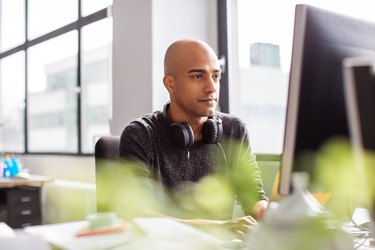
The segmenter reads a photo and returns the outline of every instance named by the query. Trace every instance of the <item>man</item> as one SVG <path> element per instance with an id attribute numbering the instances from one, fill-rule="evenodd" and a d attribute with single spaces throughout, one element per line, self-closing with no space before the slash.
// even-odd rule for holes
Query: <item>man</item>
<path id="1" fill-rule="evenodd" d="M 233 227 L 240 226 L 247 228 L 257 223 L 253 218 L 260 219 L 267 206 L 267 199 L 263 190 L 258 167 L 254 158 L 250 151 L 246 128 L 243 122 L 233 116 L 216 111 L 219 93 L 221 70 L 218 58 L 210 46 L 202 41 L 191 39 L 182 39 L 171 44 L 166 52 L 164 60 L 164 74 L 163 83 L 169 93 L 170 101 L 163 110 L 152 113 L 130 123 L 123 131 L 120 144 L 120 154 L 123 158 L 134 160 L 141 163 L 144 167 L 146 176 L 160 183 L 175 197 L 181 198 L 185 193 L 187 184 L 198 183 L 203 179 L 217 170 L 225 173 L 229 182 L 234 184 L 237 198 L 247 216 L 231 220 L 183 220 L 191 224 L 218 224 L 222 223 Z M 217 158 L 221 159 L 222 168 L 214 166 Z M 236 185 L 241 182 L 241 187 Z"/>

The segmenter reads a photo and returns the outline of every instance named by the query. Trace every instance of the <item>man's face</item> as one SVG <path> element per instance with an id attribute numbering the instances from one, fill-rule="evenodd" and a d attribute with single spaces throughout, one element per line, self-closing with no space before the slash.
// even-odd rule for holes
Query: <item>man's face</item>
<path id="1" fill-rule="evenodd" d="M 179 112 L 183 112 L 186 116 L 194 118 L 212 116 L 214 113 L 218 102 L 221 72 L 219 61 L 213 52 L 200 48 L 191 51 L 181 56 L 181 58 L 173 76 L 173 92 L 171 95 L 171 101 L 177 104 Z"/>

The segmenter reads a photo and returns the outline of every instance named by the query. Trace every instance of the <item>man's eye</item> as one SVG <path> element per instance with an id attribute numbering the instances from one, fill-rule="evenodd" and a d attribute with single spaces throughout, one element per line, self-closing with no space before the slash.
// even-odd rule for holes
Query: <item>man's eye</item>
<path id="1" fill-rule="evenodd" d="M 193 75 L 192 78 L 195 79 L 201 79 L 202 77 L 202 75 L 200 74 L 198 75 Z"/>
<path id="2" fill-rule="evenodd" d="M 213 79 L 218 80 L 222 79 L 221 78 L 221 74 L 215 74 L 214 76 L 213 74 Z"/>

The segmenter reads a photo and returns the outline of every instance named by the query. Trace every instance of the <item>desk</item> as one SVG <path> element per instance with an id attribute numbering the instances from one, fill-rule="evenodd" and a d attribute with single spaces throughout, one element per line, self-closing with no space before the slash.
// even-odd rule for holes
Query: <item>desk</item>
<path id="1" fill-rule="evenodd" d="M 52 245 L 56 249 L 77 249 L 81 250 L 92 249 L 108 249 L 159 249 L 163 250 L 168 249 L 221 249 L 230 250 L 228 249 L 244 250 L 241 246 L 241 242 L 237 241 L 229 241 L 212 235 L 188 225 L 178 222 L 173 219 L 162 217 L 154 217 L 152 218 L 137 218 L 133 220 L 132 224 L 127 224 L 129 227 L 127 231 L 118 233 L 97 235 L 80 237 L 75 236 L 82 230 L 87 229 L 89 225 L 87 221 L 82 221 L 25 227 L 22 231 L 41 238 Z M 375 247 L 368 245 L 369 239 L 361 237 L 353 240 L 353 249 L 364 250 L 374 250 Z M 361 223 L 359 219 L 363 220 L 367 220 L 366 210 L 362 209 L 357 209 L 352 218 Z M 270 250 L 276 249 L 266 249 Z"/>
<path id="2" fill-rule="evenodd" d="M 44 183 L 49 182 L 54 180 L 54 178 L 46 176 L 34 175 L 27 175 L 24 177 L 0 177 L 0 187 L 6 187 L 25 186 L 35 186 L 39 187 L 43 185 Z"/>
<path id="3" fill-rule="evenodd" d="M 7 223 L 11 228 L 21 228 L 32 225 L 37 225 L 41 224 L 41 212 L 40 189 L 45 182 L 53 181 L 53 178 L 44 176 L 29 175 L 25 177 L 14 177 L 0 178 L 0 221 Z"/>
<path id="4" fill-rule="evenodd" d="M 125 232 L 92 236 L 78 237 L 74 236 L 81 230 L 88 228 L 88 221 L 81 221 L 65 223 L 45 225 L 26 227 L 23 231 L 34 236 L 38 236 L 49 243 L 56 249 L 77 249 L 81 250 L 96 249 L 151 249 L 155 250 L 176 249 L 218 249 L 229 250 L 233 249 L 240 250 L 244 250 L 238 241 L 226 241 L 215 237 L 207 233 L 187 225 L 168 218 L 138 218 L 134 220 L 136 227 L 130 225 L 129 230 Z M 352 249 L 361 250 L 374 250 L 375 248 L 368 246 L 368 241 L 361 245 L 354 244 Z M 276 249 L 266 249 L 270 250 Z"/>

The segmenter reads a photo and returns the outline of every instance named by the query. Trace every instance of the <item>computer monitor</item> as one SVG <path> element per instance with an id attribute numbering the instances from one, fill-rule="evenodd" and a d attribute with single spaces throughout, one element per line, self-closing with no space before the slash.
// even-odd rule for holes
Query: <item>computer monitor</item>
<path id="1" fill-rule="evenodd" d="M 309 173 L 313 180 L 314 157 L 321 146 L 333 137 L 342 136 L 349 138 L 349 133 L 344 94 L 342 67 L 342 60 L 347 57 L 362 56 L 375 56 L 375 24 L 352 17 L 342 15 L 308 5 L 297 5 L 295 11 L 294 33 L 293 38 L 292 56 L 288 95 L 284 145 L 281 163 L 279 186 L 279 194 L 284 195 L 291 194 L 291 176 L 294 171 L 304 171 Z M 299 161 L 300 156 L 308 152 L 309 160 Z"/>

